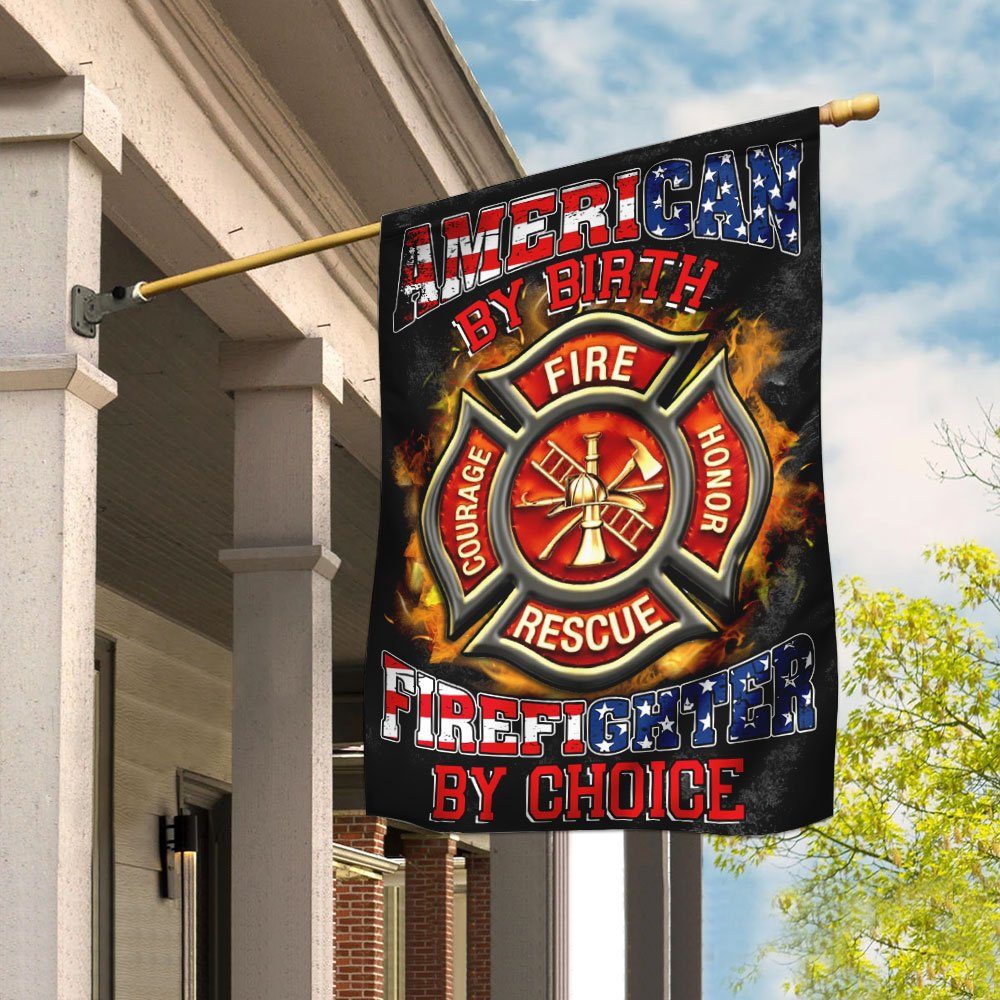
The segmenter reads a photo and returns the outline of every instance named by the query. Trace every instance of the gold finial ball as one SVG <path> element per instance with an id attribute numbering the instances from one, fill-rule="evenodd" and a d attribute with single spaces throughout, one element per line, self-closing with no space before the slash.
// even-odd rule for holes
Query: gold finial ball
<path id="1" fill-rule="evenodd" d="M 880 107 L 880 103 L 878 95 L 871 93 L 866 93 L 855 96 L 850 102 L 852 111 L 852 116 L 854 120 L 868 120 L 874 117 L 879 113 Z"/>
<path id="2" fill-rule="evenodd" d="M 848 100 L 837 100 L 829 102 L 820 108 L 820 124 L 831 124 L 838 127 L 855 120 L 869 120 L 878 114 L 880 107 L 880 101 L 876 94 L 865 93 Z"/>

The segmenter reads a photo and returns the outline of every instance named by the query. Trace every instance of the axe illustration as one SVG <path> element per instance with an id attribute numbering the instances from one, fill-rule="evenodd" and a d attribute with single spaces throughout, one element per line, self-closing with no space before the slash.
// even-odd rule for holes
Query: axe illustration
<path id="1" fill-rule="evenodd" d="M 659 474 L 663 468 L 662 464 L 652 455 L 646 446 L 632 438 L 628 438 L 633 448 L 633 454 L 607 488 L 609 492 L 614 490 L 631 475 L 633 471 L 638 470 L 643 480 L 647 482 Z"/>

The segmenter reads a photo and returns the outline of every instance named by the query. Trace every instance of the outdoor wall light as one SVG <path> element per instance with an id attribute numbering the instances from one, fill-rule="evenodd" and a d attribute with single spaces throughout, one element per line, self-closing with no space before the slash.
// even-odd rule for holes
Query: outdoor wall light
<path id="1" fill-rule="evenodd" d="M 159 841 L 161 896 L 172 900 L 178 897 L 181 868 L 185 855 L 192 864 L 197 851 L 197 816 L 188 814 L 180 814 L 173 817 L 159 816 Z"/>

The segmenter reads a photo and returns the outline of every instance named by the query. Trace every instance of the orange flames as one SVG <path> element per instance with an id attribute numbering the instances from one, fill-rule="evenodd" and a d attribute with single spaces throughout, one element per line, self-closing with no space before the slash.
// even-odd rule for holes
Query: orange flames
<path id="1" fill-rule="evenodd" d="M 795 452 L 799 436 L 777 418 L 759 394 L 768 376 L 780 359 L 782 335 L 762 318 L 748 319 L 735 312 L 720 321 L 704 314 L 682 315 L 631 301 L 628 312 L 673 332 L 684 333 L 714 325 L 704 358 L 709 360 L 721 347 L 728 347 L 731 378 L 762 432 L 773 462 L 774 480 L 769 508 L 743 568 L 740 614 L 716 635 L 677 646 L 638 674 L 610 689 L 621 695 L 711 670 L 730 658 L 752 654 L 746 641 L 756 617 L 766 612 L 774 575 L 795 571 L 781 562 L 791 540 L 810 537 L 819 524 L 819 490 L 814 484 L 799 480 L 800 462 Z M 440 455 L 453 429 L 462 389 L 481 399 L 473 374 L 505 365 L 549 330 L 542 291 L 523 311 L 524 327 L 515 333 L 503 335 L 471 358 L 463 348 L 454 347 L 454 361 L 440 377 L 440 392 L 427 434 L 413 435 L 393 450 L 393 477 L 405 496 L 405 514 L 413 529 L 405 552 L 406 570 L 396 592 L 396 614 L 390 621 L 417 642 L 426 645 L 431 663 L 450 663 L 479 670 L 497 692 L 536 697 L 565 695 L 500 661 L 465 657 L 461 652 L 483 623 L 479 621 L 462 636 L 447 638 L 447 608 L 429 570 L 417 529 L 420 501 L 436 455 Z M 586 696 L 600 697 L 608 691 Z"/>

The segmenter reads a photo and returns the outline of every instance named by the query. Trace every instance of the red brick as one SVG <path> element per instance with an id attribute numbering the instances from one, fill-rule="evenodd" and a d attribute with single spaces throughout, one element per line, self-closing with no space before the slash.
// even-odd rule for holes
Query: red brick
<path id="1" fill-rule="evenodd" d="M 455 842 L 449 838 L 408 836 L 404 840 L 403 852 L 406 860 L 405 921 L 406 954 L 405 991 L 407 1000 L 453 1000 L 454 896 L 454 870 Z"/>
<path id="2" fill-rule="evenodd" d="M 335 895 L 335 995 L 338 1000 L 370 1000 L 381 997 L 384 991 L 384 958 L 383 925 L 384 903 L 383 884 L 381 880 L 356 876 L 337 880 Z M 385 819 L 352 814 L 334 817 L 334 842 L 384 856 L 384 843 L 387 826 Z"/>

